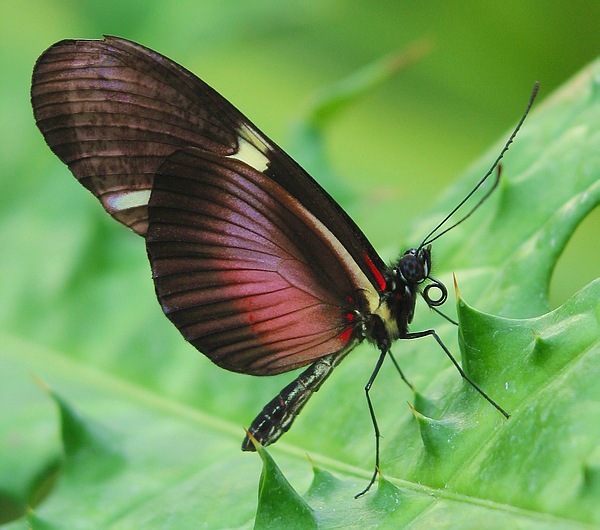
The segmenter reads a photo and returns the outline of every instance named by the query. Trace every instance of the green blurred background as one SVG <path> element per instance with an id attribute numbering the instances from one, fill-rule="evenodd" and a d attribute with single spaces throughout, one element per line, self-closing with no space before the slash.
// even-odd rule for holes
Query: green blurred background
<path id="1" fill-rule="evenodd" d="M 0 1 L 0 111 L 2 127 L 0 131 L 0 296 L 0 328 L 5 335 L 24 339 L 31 348 L 67 353 L 95 366 L 104 365 L 182 398 L 206 404 L 224 394 L 212 390 L 228 380 L 229 404 L 215 403 L 212 409 L 226 407 L 239 426 L 248 420 L 248 413 L 236 410 L 239 402 L 256 412 L 280 386 L 275 380 L 250 397 L 233 376 L 217 369 L 186 345 L 160 313 L 155 301 L 142 241 L 110 219 L 46 146 L 35 126 L 29 102 L 30 75 L 36 58 L 51 44 L 65 38 L 99 38 L 104 34 L 122 35 L 162 52 L 200 76 L 237 106 L 270 137 L 303 163 L 303 147 L 293 141 L 292 127 L 318 92 L 367 64 L 425 39 L 431 44 L 430 53 L 345 109 L 326 129 L 326 154 L 338 180 L 310 171 L 337 195 L 386 260 L 394 257 L 405 245 L 418 243 L 423 234 L 411 229 L 420 212 L 425 212 L 450 183 L 512 128 L 521 114 L 535 80 L 541 81 L 540 101 L 597 56 L 600 49 L 600 3 L 596 1 L 508 2 L 324 1 L 124 1 L 50 0 L 42 2 Z M 600 216 L 597 209 L 580 227 L 560 261 L 552 284 L 551 301 L 555 307 L 600 273 Z M 10 368 L 0 354 L 0 403 L 21 402 L 0 423 L 21 425 L 26 414 L 40 415 L 36 408 L 44 399 L 24 370 Z M 35 439 L 28 430 L 28 437 L 37 452 L 55 427 L 53 423 Z M 201 388 L 193 390 L 198 372 L 209 374 Z M 162 369 L 166 363 L 180 365 L 178 370 Z M 141 355 L 149 368 L 140 370 Z M 52 412 L 43 413 L 54 422 Z"/>

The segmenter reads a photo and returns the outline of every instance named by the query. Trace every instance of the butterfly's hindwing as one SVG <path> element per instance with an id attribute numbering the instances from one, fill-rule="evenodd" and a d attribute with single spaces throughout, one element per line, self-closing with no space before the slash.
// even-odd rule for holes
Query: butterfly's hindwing
<path id="1" fill-rule="evenodd" d="M 262 375 L 283 372 L 306 364 L 320 357 L 345 350 L 354 344 L 355 310 L 369 311 L 378 301 L 378 295 L 358 266 L 346 264 L 350 258 L 346 250 L 329 230 L 285 190 L 263 174 L 236 160 L 218 157 L 197 149 L 187 149 L 171 156 L 157 174 L 149 206 L 149 227 L 147 245 L 158 297 L 165 312 L 187 339 L 219 365 L 231 370 Z"/>

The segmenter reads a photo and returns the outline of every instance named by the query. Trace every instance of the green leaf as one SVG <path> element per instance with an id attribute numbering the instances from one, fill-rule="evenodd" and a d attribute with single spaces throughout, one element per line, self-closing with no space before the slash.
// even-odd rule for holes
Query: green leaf
<path id="1" fill-rule="evenodd" d="M 59 410 L 61 427 L 61 437 L 65 455 L 65 472 L 76 475 L 83 471 L 83 482 L 101 482 L 111 475 L 120 471 L 123 464 L 123 458 L 114 442 L 114 436 L 101 426 L 83 418 L 65 399 L 55 392 L 50 393 Z"/>
<path id="2" fill-rule="evenodd" d="M 283 473 L 274 484 L 290 483 L 303 502 L 285 485 L 285 494 L 318 527 L 345 527 L 590 528 L 600 524 L 600 456 L 598 452 L 600 343 L 599 282 L 593 282 L 555 311 L 549 312 L 548 283 L 556 261 L 576 226 L 599 203 L 600 164 L 600 65 L 595 62 L 554 96 L 539 104 L 505 158 L 502 187 L 475 216 L 435 244 L 436 275 L 448 283 L 455 272 L 462 292 L 458 307 L 463 364 L 469 375 L 512 414 L 507 421 L 460 378 L 433 340 L 406 341 L 394 346 L 395 355 L 419 392 L 414 396 L 391 369 L 382 371 L 372 391 L 382 435 L 382 477 L 368 494 L 355 500 L 373 471 L 373 434 L 362 390 L 376 358 L 368 345 L 357 349 L 313 399 L 289 433 L 269 451 Z M 219 370 L 185 344 L 157 308 L 141 241 L 99 218 L 96 203 L 54 167 L 40 169 L 46 183 L 26 197 L 38 217 L 27 215 L 15 199 L 2 215 L 0 276 L 8 278 L 0 334 L 0 398 L 5 405 L 0 422 L 0 504 L 24 515 L 9 527 L 23 527 L 28 505 L 35 508 L 28 518 L 31 528 L 251 528 L 255 521 L 261 461 L 256 455 L 240 453 L 243 428 L 292 375 L 259 380 Z M 482 174 L 499 150 L 497 145 L 449 191 L 433 212 L 419 221 L 415 234 L 425 234 Z M 419 307 L 413 330 L 435 328 L 452 351 L 457 351 L 455 328 Z M 60 411 L 32 380 L 32 373 L 53 388 Z M 41 484 L 50 485 L 58 462 L 62 463 L 56 483 L 39 504 Z M 278 514 L 261 512 L 264 527 Z M 311 483 L 307 452 L 315 464 Z"/>
<path id="3" fill-rule="evenodd" d="M 591 506 L 588 499 L 598 493 L 593 478 L 600 462 L 597 441 L 600 436 L 600 389 L 595 382 L 600 375 L 600 278 L 582 290 L 558 309 L 540 317 L 518 320 L 483 314 L 459 301 L 464 365 L 470 374 L 478 380 L 485 379 L 485 374 L 495 373 L 498 380 L 504 384 L 506 401 L 513 415 L 501 428 L 492 428 L 483 450 L 480 440 L 460 444 L 460 451 L 464 453 L 461 467 L 447 477 L 442 478 L 468 494 L 488 498 L 535 512 L 548 513 L 589 522 L 600 522 L 600 505 Z"/>
<path id="4" fill-rule="evenodd" d="M 317 523 L 313 511 L 310 507 L 292 487 L 267 451 L 252 439 L 257 451 L 263 462 L 263 468 L 259 485 L 258 505 L 255 523 L 255 529 L 302 528 L 317 528 Z"/>

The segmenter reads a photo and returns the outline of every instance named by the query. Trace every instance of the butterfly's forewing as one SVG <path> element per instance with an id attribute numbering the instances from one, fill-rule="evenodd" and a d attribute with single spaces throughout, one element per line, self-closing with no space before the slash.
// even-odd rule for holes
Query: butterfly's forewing
<path id="1" fill-rule="evenodd" d="M 326 355 L 346 351 L 356 342 L 356 308 L 367 310 L 378 303 L 378 295 L 366 277 L 334 235 L 296 199 L 270 178 L 239 160 L 216 156 L 198 149 L 189 148 L 171 155 L 157 173 L 149 205 L 149 228 L 146 240 L 158 297 L 166 314 L 188 340 L 220 366 L 231 370 L 260 375 L 279 373 L 304 365 Z"/>
<path id="2" fill-rule="evenodd" d="M 143 236 L 147 227 L 146 208 L 155 172 L 169 154 L 182 147 L 197 146 L 222 155 L 234 154 L 237 149 L 236 128 L 239 120 L 237 114 L 230 117 L 226 101 L 195 76 L 168 59 L 144 47 L 123 39 L 108 37 L 102 41 L 61 41 L 50 48 L 37 60 L 32 79 L 32 103 L 37 124 L 51 148 L 73 173 L 102 203 L 108 213 Z"/>
<path id="3" fill-rule="evenodd" d="M 334 234 L 378 291 L 386 289 L 382 272 L 385 265 L 355 223 L 305 171 L 263 134 L 229 102 L 193 74 L 164 56 L 131 41 L 108 36 L 103 41 L 88 40 L 62 41 L 49 48 L 38 60 L 34 70 L 32 84 L 32 102 L 37 123 L 51 149 L 66 163 L 80 182 L 96 195 L 111 215 L 143 236 L 147 229 L 147 205 L 155 173 L 169 155 L 184 147 L 197 147 L 219 156 L 239 158 L 266 175 L 284 188 Z"/>

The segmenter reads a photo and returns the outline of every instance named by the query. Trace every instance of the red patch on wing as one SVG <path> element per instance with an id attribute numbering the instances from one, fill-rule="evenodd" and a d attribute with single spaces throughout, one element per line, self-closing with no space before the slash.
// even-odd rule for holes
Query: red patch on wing
<path id="1" fill-rule="evenodd" d="M 351 338 L 353 329 L 352 327 L 348 327 L 341 333 L 339 337 L 340 339 L 343 343 L 347 343 Z"/>
<path id="2" fill-rule="evenodd" d="M 363 256 L 369 268 L 376 280 L 380 291 L 385 291 L 386 287 L 386 281 L 381 272 L 374 264 L 366 252 L 364 251 Z"/>

